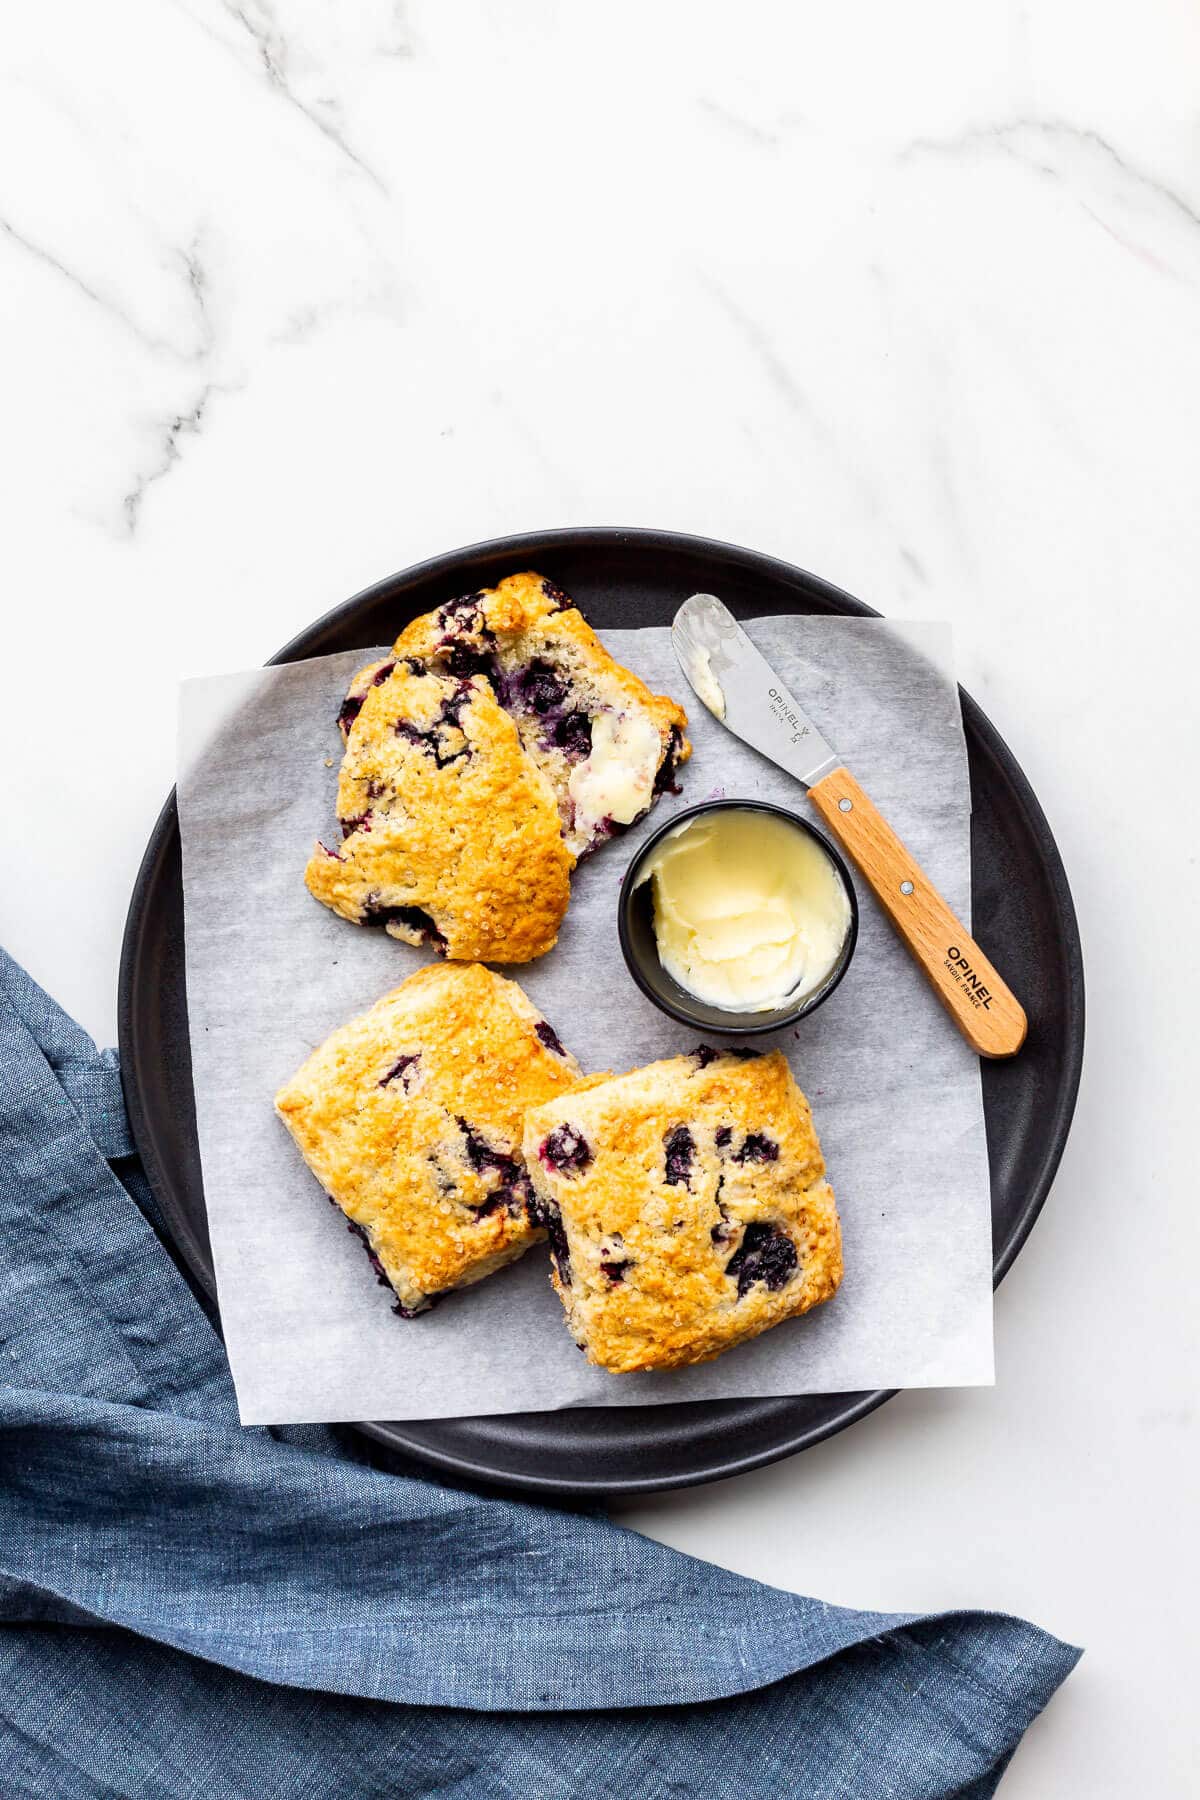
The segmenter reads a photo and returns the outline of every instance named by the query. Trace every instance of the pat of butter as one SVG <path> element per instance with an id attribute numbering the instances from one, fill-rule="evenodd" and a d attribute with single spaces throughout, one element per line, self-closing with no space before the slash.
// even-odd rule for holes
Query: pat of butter
<path id="1" fill-rule="evenodd" d="M 567 788 L 576 809 L 576 818 L 591 825 L 608 819 L 628 825 L 649 807 L 662 749 L 660 734 L 645 715 L 602 712 L 593 721 L 591 750 L 588 758 L 573 769 Z"/>
<path id="2" fill-rule="evenodd" d="M 850 925 L 850 904 L 839 870 L 817 840 L 774 814 L 732 808 L 719 810 L 681 825 L 662 840 L 638 881 L 653 881 L 654 927 L 662 966 L 694 997 L 729 1011 L 767 1011 L 800 999 L 820 986 L 838 961 Z"/>

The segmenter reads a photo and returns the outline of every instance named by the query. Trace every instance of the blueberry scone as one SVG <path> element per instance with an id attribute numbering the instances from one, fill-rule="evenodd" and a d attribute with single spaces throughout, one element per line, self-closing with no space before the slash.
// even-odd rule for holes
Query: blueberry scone
<path id="1" fill-rule="evenodd" d="M 684 711 L 614 661 L 563 591 L 534 574 L 520 574 L 422 615 L 405 628 L 389 656 L 355 675 L 337 719 L 346 745 L 338 796 L 341 846 L 316 846 L 305 879 L 314 896 L 352 922 L 383 925 L 394 937 L 430 945 L 450 959 L 525 962 L 552 948 L 569 899 L 569 876 L 577 860 L 645 814 L 690 754 Z"/>
<path id="2" fill-rule="evenodd" d="M 561 836 L 556 797 L 545 775 L 524 752 L 516 727 L 484 680 L 434 672 L 417 661 L 394 660 L 364 672 L 340 716 L 347 743 L 338 783 L 337 811 L 343 839 L 335 848 L 318 843 L 306 869 L 306 884 L 315 897 L 352 922 L 385 927 L 390 934 L 413 944 L 427 943 L 451 960 L 525 962 L 551 949 L 567 906 L 573 855 Z"/>
<path id="3" fill-rule="evenodd" d="M 530 1209 L 531 1192 L 521 1150 L 522 1114 L 562 1093 L 579 1079 L 578 1065 L 518 985 L 476 965 L 432 964 L 420 970 L 320 1045 L 276 1096 L 276 1108 L 312 1172 L 366 1245 L 377 1275 L 397 1296 L 395 1311 L 406 1317 L 426 1309 L 439 1294 L 477 1281 L 519 1256 L 544 1233 Z"/>
<path id="4" fill-rule="evenodd" d="M 653 695 L 639 678 L 614 661 L 566 593 L 531 571 L 506 578 L 497 587 L 469 594 L 413 621 L 397 639 L 392 654 L 455 676 L 484 678 L 516 726 L 527 755 L 546 778 L 556 797 L 565 844 L 579 858 L 646 813 L 690 754 L 684 712 L 671 698 Z"/>
<path id="5" fill-rule="evenodd" d="M 592 1362 L 613 1372 L 669 1368 L 705 1361 L 834 1295 L 842 1276 L 840 1225 L 808 1105 L 780 1052 L 760 1056 L 701 1049 L 616 1077 L 596 1077 L 528 1112 L 523 1148 L 539 1214 L 550 1234 L 555 1283 L 573 1335 Z"/>

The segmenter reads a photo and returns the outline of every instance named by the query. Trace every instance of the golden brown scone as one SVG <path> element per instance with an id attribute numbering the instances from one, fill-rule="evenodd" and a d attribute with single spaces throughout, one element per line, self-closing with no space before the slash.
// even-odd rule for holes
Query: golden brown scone
<path id="1" fill-rule="evenodd" d="M 515 726 L 497 703 L 486 680 L 435 674 L 416 664 L 386 662 L 362 672 L 349 719 L 343 707 L 346 748 L 339 780 L 337 811 L 344 839 L 337 849 L 318 844 L 306 868 L 306 884 L 315 897 L 352 922 L 385 926 L 390 934 L 415 945 L 427 941 L 452 960 L 527 961 L 552 948 L 569 899 L 569 876 L 575 860 L 561 838 L 555 797 L 546 779 L 523 751 Z"/>
<path id="2" fill-rule="evenodd" d="M 540 1215 L 550 1232 L 554 1278 L 573 1335 L 592 1362 L 613 1372 L 671 1368 L 707 1360 L 834 1295 L 842 1276 L 840 1225 L 809 1108 L 780 1052 L 756 1057 L 704 1048 L 612 1078 L 595 1079 L 527 1113 L 523 1147 Z"/>
<path id="3" fill-rule="evenodd" d="M 415 620 L 398 636 L 392 654 L 456 676 L 483 676 L 515 722 L 525 751 L 546 777 L 556 795 L 565 842 L 575 857 L 583 856 L 645 814 L 691 752 L 685 735 L 686 713 L 671 698 L 653 695 L 637 676 L 614 661 L 563 590 L 533 572 L 509 576 L 496 587 L 469 594 Z M 346 703 L 351 708 L 379 665 L 357 676 Z"/>
<path id="4" fill-rule="evenodd" d="M 530 1190 L 521 1150 L 523 1112 L 570 1088 L 579 1078 L 578 1065 L 517 984 L 476 965 L 434 964 L 417 971 L 364 1014 L 334 1032 L 279 1091 L 274 1104 L 309 1167 L 366 1245 L 378 1277 L 393 1287 L 402 1317 L 422 1311 L 442 1292 L 476 1282 L 521 1254 L 544 1233 L 529 1212 Z"/>

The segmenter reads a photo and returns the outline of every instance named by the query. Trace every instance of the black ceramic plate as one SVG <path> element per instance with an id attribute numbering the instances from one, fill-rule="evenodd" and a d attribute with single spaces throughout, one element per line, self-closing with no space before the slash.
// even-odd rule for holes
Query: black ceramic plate
<path id="1" fill-rule="evenodd" d="M 999 1282 L 1023 1244 L 1045 1198 L 1067 1138 L 1082 1060 L 1084 1007 L 1081 951 L 1071 897 L 1052 833 L 1015 758 L 967 694 L 962 696 L 973 799 L 972 866 L 974 931 L 1029 1011 L 1029 1039 L 1016 1059 L 983 1064 L 983 1090 L 991 1179 L 995 1279 Z M 590 1408 L 466 1419 L 364 1424 L 362 1429 L 390 1446 L 452 1475 L 550 1496 L 579 1497 L 637 1493 L 695 1484 L 745 1471 L 810 1446 L 862 1417 L 892 1396 L 881 1391 L 666 1406 Z M 607 529 L 582 529 L 516 536 L 454 552 L 379 582 L 305 629 L 272 660 L 284 662 L 391 641 L 411 616 L 530 566 L 566 587 L 598 629 L 669 623 L 679 603 L 694 591 L 717 591 L 738 616 L 774 613 L 870 615 L 872 609 L 810 574 L 744 549 L 672 533 Z M 132 1126 L 146 1169 L 176 1243 L 202 1285 L 215 1291 L 194 1119 L 186 1004 L 178 817 L 173 793 L 156 823 L 132 896 L 122 953 L 119 1026 L 123 1079 Z"/>

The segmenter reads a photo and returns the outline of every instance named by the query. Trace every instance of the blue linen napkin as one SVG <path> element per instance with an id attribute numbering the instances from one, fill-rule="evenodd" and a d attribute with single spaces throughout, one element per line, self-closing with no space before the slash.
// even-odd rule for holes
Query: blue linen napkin
<path id="1" fill-rule="evenodd" d="M 1081 1654 L 1022 1620 L 985 1612 L 927 1615 L 861 1613 L 802 1598 L 729 1574 L 592 1516 L 499 1499 L 405 1474 L 353 1433 L 324 1428 L 241 1428 L 222 1344 L 201 1301 L 166 1250 L 126 1121 L 115 1051 L 102 1051 L 0 950 L 0 1620 L 0 1779 L 5 1795 L 177 1797 L 439 1795 L 467 1800 L 795 1796 L 799 1800 L 982 1800 L 993 1793 L 1019 1739 Z"/>

